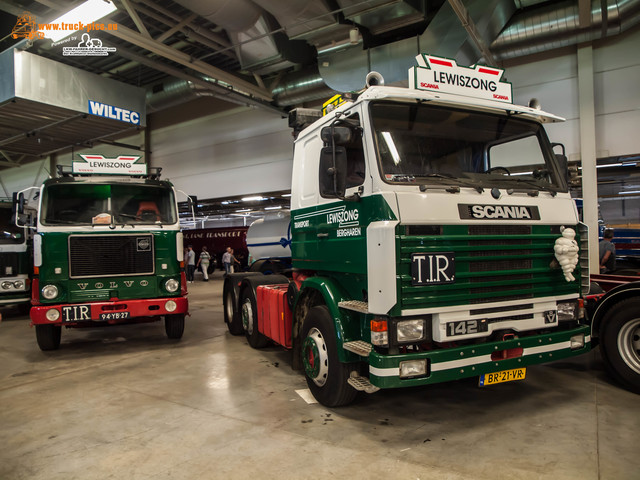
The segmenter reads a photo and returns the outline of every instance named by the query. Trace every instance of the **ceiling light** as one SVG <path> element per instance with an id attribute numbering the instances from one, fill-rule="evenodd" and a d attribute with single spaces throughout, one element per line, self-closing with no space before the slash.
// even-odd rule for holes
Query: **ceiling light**
<path id="1" fill-rule="evenodd" d="M 263 209 L 267 210 L 271 210 L 282 209 L 282 206 L 273 206 L 271 207 L 266 207 Z"/>
<path id="2" fill-rule="evenodd" d="M 282 194 L 281 196 L 286 198 L 291 197 L 291 196 L 290 192 L 289 194 Z"/>
<path id="3" fill-rule="evenodd" d="M 245 197 L 241 199 L 244 202 L 258 201 L 262 201 L 266 200 L 264 197 L 260 196 L 252 196 L 250 197 Z"/>
<path id="4" fill-rule="evenodd" d="M 42 30 L 45 37 L 49 38 L 54 42 L 62 40 L 81 28 L 74 30 L 60 29 L 61 24 L 79 26 L 81 22 L 85 27 L 105 17 L 117 9 L 113 2 L 109 0 L 88 0 L 82 4 L 50 22 L 49 25 L 58 25 L 58 30 Z"/>

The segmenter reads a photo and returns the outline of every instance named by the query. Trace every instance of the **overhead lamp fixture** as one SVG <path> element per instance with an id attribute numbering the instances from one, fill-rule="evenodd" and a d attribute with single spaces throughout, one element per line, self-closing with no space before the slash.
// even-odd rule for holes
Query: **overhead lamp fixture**
<path id="1" fill-rule="evenodd" d="M 243 202 L 262 201 L 266 200 L 264 197 L 260 196 L 253 196 L 249 197 L 245 197 L 241 199 Z"/>
<path id="2" fill-rule="evenodd" d="M 265 207 L 264 210 L 271 210 L 282 209 L 282 206 L 273 206 L 269 207 Z"/>
<path id="3" fill-rule="evenodd" d="M 118 9 L 111 0 L 87 0 L 82 4 L 48 23 L 51 27 L 56 26 L 57 29 L 41 30 L 45 37 L 50 38 L 53 42 L 57 42 L 80 30 L 84 30 L 88 26 L 113 12 Z"/>

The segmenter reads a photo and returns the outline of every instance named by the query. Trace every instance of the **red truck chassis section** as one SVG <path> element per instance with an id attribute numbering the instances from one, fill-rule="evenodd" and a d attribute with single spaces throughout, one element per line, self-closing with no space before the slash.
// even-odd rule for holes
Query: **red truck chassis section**
<path id="1" fill-rule="evenodd" d="M 136 323 L 138 317 L 158 317 L 170 314 L 188 314 L 188 300 L 184 297 L 169 297 L 165 298 L 96 302 L 82 304 L 62 304 L 33 306 L 30 311 L 31 325 L 42 324 L 63 325 L 67 326 L 80 325 L 86 322 L 98 322 L 107 324 L 120 323 Z M 59 319 L 50 322 L 46 317 L 46 313 L 53 308 L 57 309 L 60 313 Z M 176 303 L 176 309 L 170 312 L 166 310 L 165 304 L 170 300 Z M 69 320 L 63 321 L 63 307 L 67 307 L 67 313 Z M 124 318 L 124 312 L 128 312 L 128 316 Z"/>

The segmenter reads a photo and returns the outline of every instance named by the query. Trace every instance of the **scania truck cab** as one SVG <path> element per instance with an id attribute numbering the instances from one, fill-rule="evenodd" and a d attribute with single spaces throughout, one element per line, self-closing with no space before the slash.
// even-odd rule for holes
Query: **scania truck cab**
<path id="1" fill-rule="evenodd" d="M 31 318 L 39 347 L 43 350 L 58 349 L 61 338 L 61 327 L 82 327 L 144 322 L 164 319 L 167 337 L 174 339 L 181 338 L 188 309 L 183 260 L 183 243 L 179 225 L 175 191 L 170 182 L 159 180 L 159 172 L 147 175 L 145 164 L 139 165 L 129 158 L 95 160 L 89 156 L 83 161 L 75 162 L 71 170 L 59 166 L 59 177 L 47 180 L 40 189 L 40 203 L 34 242 L 34 273 Z"/>
<path id="2" fill-rule="evenodd" d="M 253 276 L 240 279 L 237 309 L 225 308 L 230 325 L 241 321 L 250 344 L 262 347 L 267 337 L 294 350 L 294 358 L 301 358 L 310 391 L 323 405 L 336 406 L 352 402 L 358 389 L 370 393 L 380 389 L 423 385 L 476 376 L 481 385 L 524 379 L 527 366 L 582 354 L 590 349 L 590 330 L 581 307 L 581 291 L 588 286 L 586 228 L 579 223 L 576 208 L 568 192 L 566 159 L 555 154 L 542 124 L 563 119 L 535 108 L 512 105 L 510 84 L 501 81 L 502 71 L 488 66 L 458 67 L 454 61 L 421 54 L 409 74 L 409 88 L 383 86 L 377 76 L 374 84 L 302 130 L 295 141 L 291 201 L 291 252 L 293 268 L 291 279 Z M 286 303 L 274 301 L 286 285 Z"/>

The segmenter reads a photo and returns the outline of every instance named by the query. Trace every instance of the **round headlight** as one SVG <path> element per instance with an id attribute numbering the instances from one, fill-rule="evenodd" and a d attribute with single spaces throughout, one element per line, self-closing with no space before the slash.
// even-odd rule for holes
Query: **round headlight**
<path id="1" fill-rule="evenodd" d="M 47 320 L 52 321 L 52 322 L 58 320 L 60 316 L 60 312 L 57 309 L 54 308 L 47 310 L 46 315 Z"/>
<path id="2" fill-rule="evenodd" d="M 176 302 L 172 300 L 170 300 L 165 303 L 165 308 L 168 312 L 172 312 L 176 310 L 177 306 Z"/>
<path id="3" fill-rule="evenodd" d="M 167 291 L 172 293 L 177 291 L 180 286 L 180 283 L 175 279 L 170 279 L 165 282 L 165 288 Z"/>
<path id="4" fill-rule="evenodd" d="M 42 288 L 42 293 L 43 297 L 49 300 L 56 298 L 58 295 L 58 288 L 54 285 L 47 285 Z"/>
<path id="5" fill-rule="evenodd" d="M 12 287 L 13 283 L 9 281 L 4 281 L 1 283 L 1 287 L 4 289 L 10 289 Z"/>
<path id="6" fill-rule="evenodd" d="M 14 288 L 19 289 L 23 289 L 24 287 L 24 282 L 20 280 L 16 281 L 14 281 L 13 284 Z"/>

